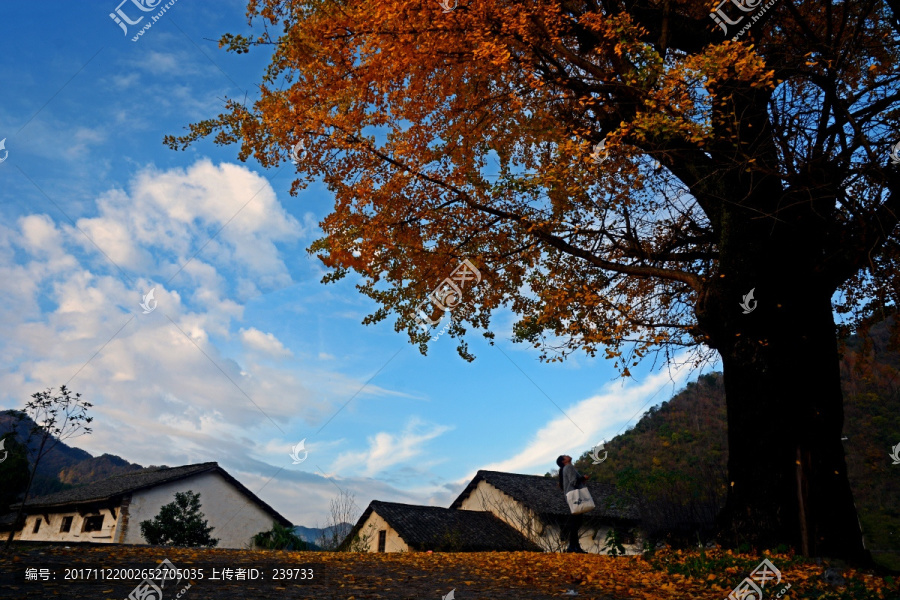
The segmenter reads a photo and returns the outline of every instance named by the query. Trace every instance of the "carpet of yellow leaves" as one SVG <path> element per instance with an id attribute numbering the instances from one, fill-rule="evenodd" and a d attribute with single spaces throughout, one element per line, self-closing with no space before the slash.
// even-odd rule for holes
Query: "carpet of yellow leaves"
<path id="1" fill-rule="evenodd" d="M 14 581 L 14 575 L 29 567 L 49 567 L 60 575 L 65 568 L 123 567 L 156 564 L 166 557 L 179 568 L 203 568 L 208 575 L 212 568 L 258 567 L 267 573 L 267 581 L 214 581 L 195 579 L 180 600 L 282 598 L 356 599 L 440 599 L 454 589 L 455 600 L 563 598 L 565 590 L 576 589 L 579 598 L 601 600 L 652 599 L 724 599 L 762 558 L 707 550 L 701 558 L 698 552 L 658 552 L 650 562 L 639 556 L 617 557 L 590 555 L 522 553 L 431 553 L 371 554 L 179 549 L 152 547 L 105 547 L 79 548 L 45 547 L 16 550 L 14 555 L 0 558 L 0 598 L 126 599 L 136 582 L 73 583 L 69 582 Z M 821 598 L 872 600 L 900 598 L 900 591 L 893 580 L 848 569 L 842 572 L 847 585 L 836 589 L 822 580 L 823 566 L 772 553 L 768 557 L 782 573 L 782 583 L 764 591 L 767 600 L 788 583 L 792 586 L 780 599 Z M 271 571 L 313 564 L 316 572 L 312 581 L 271 581 Z"/>

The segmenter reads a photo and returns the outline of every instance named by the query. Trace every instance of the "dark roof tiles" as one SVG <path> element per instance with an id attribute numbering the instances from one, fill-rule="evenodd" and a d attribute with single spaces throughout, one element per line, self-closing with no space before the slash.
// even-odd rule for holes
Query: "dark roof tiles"
<path id="1" fill-rule="evenodd" d="M 171 468 L 163 467 L 148 469 L 121 474 L 99 481 L 83 485 L 62 491 L 29 499 L 24 505 L 28 508 L 43 507 L 105 500 L 141 489 L 156 486 L 176 480 L 214 470 L 219 468 L 217 462 L 210 462 Z"/>
<path id="2" fill-rule="evenodd" d="M 215 461 L 175 467 L 157 467 L 117 475 L 104 480 L 91 483 L 54 493 L 29 499 L 25 504 L 26 512 L 34 512 L 39 509 L 68 506 L 116 499 L 139 490 L 153 487 L 209 472 L 214 472 L 219 474 L 282 525 L 291 526 L 290 522 L 224 470 Z"/>
<path id="3" fill-rule="evenodd" d="M 450 509 L 457 509 L 474 490 L 479 482 L 483 480 L 539 514 L 546 515 L 568 515 L 570 511 L 564 495 L 558 486 L 558 480 L 537 475 L 527 475 L 483 470 L 479 470 L 476 475 L 459 497 L 451 504 Z M 634 520 L 639 520 L 639 515 L 636 506 L 616 490 L 614 485 L 587 481 L 587 486 L 596 505 L 594 510 L 586 514 L 586 516 Z M 476 510 L 487 510 L 490 508 L 478 506 Z"/>
<path id="4" fill-rule="evenodd" d="M 438 507 L 410 505 L 390 502 L 372 501 L 344 543 L 349 543 L 373 511 L 386 521 L 414 551 L 434 550 L 471 552 L 488 551 L 542 551 L 537 545 L 527 539 L 514 529 L 490 513 L 471 511 L 462 511 Z"/>

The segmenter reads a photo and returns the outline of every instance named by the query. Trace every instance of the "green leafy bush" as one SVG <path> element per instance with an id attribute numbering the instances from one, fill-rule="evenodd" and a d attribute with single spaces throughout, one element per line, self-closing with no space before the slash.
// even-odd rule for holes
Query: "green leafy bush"
<path id="1" fill-rule="evenodd" d="M 300 551 L 310 550 L 308 544 L 293 532 L 292 528 L 283 526 L 274 521 L 270 530 L 260 532 L 253 536 L 252 543 L 256 548 L 275 550 Z"/>
<path id="2" fill-rule="evenodd" d="M 200 495 L 189 490 L 184 493 L 176 492 L 175 501 L 162 507 L 158 515 L 152 520 L 145 520 L 140 523 L 141 534 L 149 544 L 165 546 L 182 547 L 216 547 L 219 540 L 212 538 L 210 534 L 213 529 L 204 518 L 204 514 L 200 510 Z"/>

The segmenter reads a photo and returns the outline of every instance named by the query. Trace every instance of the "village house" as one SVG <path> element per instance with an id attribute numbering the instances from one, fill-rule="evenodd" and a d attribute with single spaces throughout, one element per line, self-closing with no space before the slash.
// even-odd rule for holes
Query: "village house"
<path id="1" fill-rule="evenodd" d="M 570 513 L 565 497 L 560 489 L 556 478 L 480 470 L 449 508 L 462 511 L 488 511 L 546 551 L 565 551 L 569 540 L 563 540 L 561 530 Z M 639 528 L 639 514 L 634 504 L 617 492 L 615 486 L 588 481 L 587 486 L 596 505 L 595 509 L 584 515 L 580 540 L 582 549 L 594 553 L 605 553 L 606 536 L 611 527 L 624 534 L 624 547 L 627 554 L 639 554 L 642 550 L 643 539 Z"/>
<path id="2" fill-rule="evenodd" d="M 562 538 L 562 528 L 569 516 L 569 508 L 555 478 L 480 470 L 449 508 L 421 506 L 377 501 L 372 501 L 342 544 L 341 548 L 371 552 L 436 551 L 564 551 L 569 543 Z M 639 515 L 634 505 L 616 491 L 613 485 L 588 482 L 587 486 L 597 507 L 584 515 L 581 530 L 581 545 L 584 550 L 595 553 L 606 553 L 607 532 L 614 527 L 623 534 L 626 555 L 641 553 L 643 540 L 639 528 Z"/>
<path id="3" fill-rule="evenodd" d="M 440 507 L 422 506 L 380 501 L 372 501 L 341 545 L 342 550 L 378 552 L 441 551 L 466 552 L 501 551 L 542 551 L 539 547 L 504 522 L 487 512 L 460 511 Z"/>
<path id="4" fill-rule="evenodd" d="M 213 530 L 211 536 L 219 539 L 218 548 L 247 548 L 253 535 L 271 528 L 273 521 L 288 527 L 292 524 L 213 461 L 194 465 L 146 469 L 115 476 L 102 481 L 31 499 L 26 502 L 24 525 L 15 532 L 14 540 L 42 542 L 146 544 L 140 532 L 140 522 L 153 519 L 164 505 L 173 502 L 175 493 L 190 491 L 200 494 L 201 511 Z"/>

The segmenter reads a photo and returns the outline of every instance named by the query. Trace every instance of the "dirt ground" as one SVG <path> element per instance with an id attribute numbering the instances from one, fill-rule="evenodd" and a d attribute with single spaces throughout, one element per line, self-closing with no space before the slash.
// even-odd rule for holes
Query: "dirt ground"
<path id="1" fill-rule="evenodd" d="M 745 566 L 736 566 L 734 555 L 708 551 L 699 567 L 696 553 L 676 551 L 656 556 L 680 568 L 656 567 L 640 556 L 617 557 L 590 555 L 514 552 L 478 553 L 400 553 L 382 554 L 161 548 L 149 546 L 81 547 L 44 546 L 40 547 L 15 547 L 10 555 L 0 555 L 0 598 L 32 599 L 61 598 L 76 600 L 236 600 L 312 598 L 323 600 L 470 600 L 483 599 L 504 600 L 577 598 L 581 600 L 724 600 L 749 573 Z M 780 569 L 779 580 L 763 590 L 763 599 L 825 598 L 847 600 L 898 600 L 900 593 L 897 582 L 867 573 L 843 570 L 847 583 L 838 588 L 822 579 L 823 566 L 795 560 L 786 555 L 771 558 Z M 169 568 L 192 570 L 179 581 L 143 581 L 144 575 L 126 570 L 158 568 L 165 559 Z M 738 561 L 753 566 L 760 558 L 749 554 Z M 577 590 L 577 596 L 566 595 L 567 590 Z"/>
<path id="2" fill-rule="evenodd" d="M 561 570 L 550 572 L 536 566 L 535 559 L 546 560 L 545 555 L 529 553 L 439 554 L 349 554 L 293 552 L 210 550 L 128 547 L 104 548 L 45 547 L 19 551 L 11 558 L 0 558 L 0 597 L 24 599 L 57 597 L 77 600 L 126 599 L 141 581 L 136 579 L 125 580 L 97 579 L 125 575 L 116 569 L 155 568 L 166 557 L 177 569 L 197 569 L 193 581 L 167 581 L 162 587 L 162 599 L 154 595 L 134 596 L 142 600 L 181 600 L 219 599 L 224 600 L 303 598 L 352 600 L 375 599 L 422 599 L 441 600 L 452 591 L 454 600 L 497 599 L 537 599 L 564 598 L 565 589 L 579 588 L 578 598 L 585 600 L 624 600 L 627 596 L 610 596 L 578 585 Z M 505 558 L 523 565 L 518 577 L 500 573 L 492 566 Z M 257 568 L 257 580 L 237 580 L 235 570 Z M 582 562 L 598 557 L 567 555 L 563 559 Z M 37 569 L 37 580 L 24 579 L 28 568 Z M 232 580 L 224 579 L 224 569 L 232 569 Z M 202 569 L 203 578 L 196 577 Z"/>

